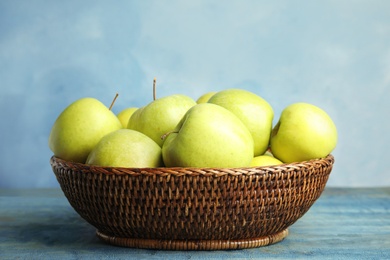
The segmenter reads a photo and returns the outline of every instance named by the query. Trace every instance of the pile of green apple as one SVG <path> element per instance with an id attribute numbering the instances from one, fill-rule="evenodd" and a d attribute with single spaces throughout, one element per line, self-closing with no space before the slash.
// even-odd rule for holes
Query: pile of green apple
<path id="1" fill-rule="evenodd" d="M 257 94 L 243 89 L 228 89 L 217 92 L 209 92 L 195 100 L 187 96 L 178 94 L 155 99 L 141 108 L 129 107 L 116 115 L 96 98 L 82 98 L 69 105 L 59 116 L 52 127 L 49 139 L 49 146 L 56 157 L 69 161 L 101 166 L 146 168 L 165 167 L 229 168 L 246 167 L 255 167 L 296 162 L 325 157 L 333 151 L 337 142 L 337 131 L 334 123 L 325 111 L 314 105 L 306 103 L 295 103 L 288 106 L 283 110 L 277 123 L 273 126 L 274 112 L 270 104 Z"/>

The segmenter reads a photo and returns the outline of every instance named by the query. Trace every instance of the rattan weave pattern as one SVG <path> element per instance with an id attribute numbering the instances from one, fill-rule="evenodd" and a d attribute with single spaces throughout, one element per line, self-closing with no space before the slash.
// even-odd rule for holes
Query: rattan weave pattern
<path id="1" fill-rule="evenodd" d="M 288 235 L 284 231 L 306 213 L 323 191 L 334 163 L 334 157 L 330 154 L 328 157 L 304 162 L 257 168 L 219 169 L 173 168 L 120 168 L 100 167 L 68 162 L 53 156 L 50 161 L 52 168 L 63 191 L 72 206 L 84 219 L 97 228 L 101 238 L 133 239 L 143 241 L 183 241 L 194 240 L 211 241 L 244 240 L 260 238 L 282 233 Z M 162 247 L 162 243 L 156 247 Z"/>

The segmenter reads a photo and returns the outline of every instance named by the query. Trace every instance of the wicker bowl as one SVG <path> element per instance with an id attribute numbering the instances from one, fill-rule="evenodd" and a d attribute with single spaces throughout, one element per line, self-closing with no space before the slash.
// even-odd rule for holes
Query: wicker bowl
<path id="1" fill-rule="evenodd" d="M 325 186 L 334 163 L 334 157 L 330 154 L 326 158 L 268 167 L 224 169 L 200 168 L 120 168 L 100 167 L 64 161 L 53 156 L 50 161 L 54 173 L 68 201 L 78 214 L 97 229 L 97 237 L 110 244 L 129 247 L 177 250 L 208 250 L 249 248 L 269 245 L 283 240 L 288 234 L 287 228 L 303 216 L 320 196 Z"/>

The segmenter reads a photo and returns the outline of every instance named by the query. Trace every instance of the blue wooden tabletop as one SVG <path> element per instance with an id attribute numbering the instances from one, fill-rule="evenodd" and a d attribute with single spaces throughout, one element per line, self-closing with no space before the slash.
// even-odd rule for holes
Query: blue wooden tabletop
<path id="1" fill-rule="evenodd" d="M 243 258 L 302 259 L 308 258 L 337 259 L 390 259 L 390 187 L 385 188 L 326 188 L 323 194 L 305 215 L 289 228 L 289 235 L 283 241 L 273 245 L 258 248 L 239 250 L 213 251 L 169 251 L 123 248 L 106 244 L 98 239 L 95 234 L 95 228 L 86 222 L 75 212 L 59 189 L 5 190 L 0 190 L 0 259 L 123 259 L 132 258 L 209 259 Z"/>

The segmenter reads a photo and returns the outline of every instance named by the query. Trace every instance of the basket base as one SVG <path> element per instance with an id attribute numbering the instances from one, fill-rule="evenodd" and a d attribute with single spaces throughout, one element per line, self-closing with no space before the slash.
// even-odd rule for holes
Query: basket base
<path id="1" fill-rule="evenodd" d="M 261 247 L 277 243 L 283 240 L 288 234 L 288 229 L 286 229 L 274 234 L 261 237 L 244 239 L 230 240 L 170 240 L 150 239 L 128 238 L 124 238 L 106 235 L 98 230 L 96 232 L 97 236 L 103 241 L 112 245 L 134 248 L 169 250 L 220 250 L 241 249 Z"/>

